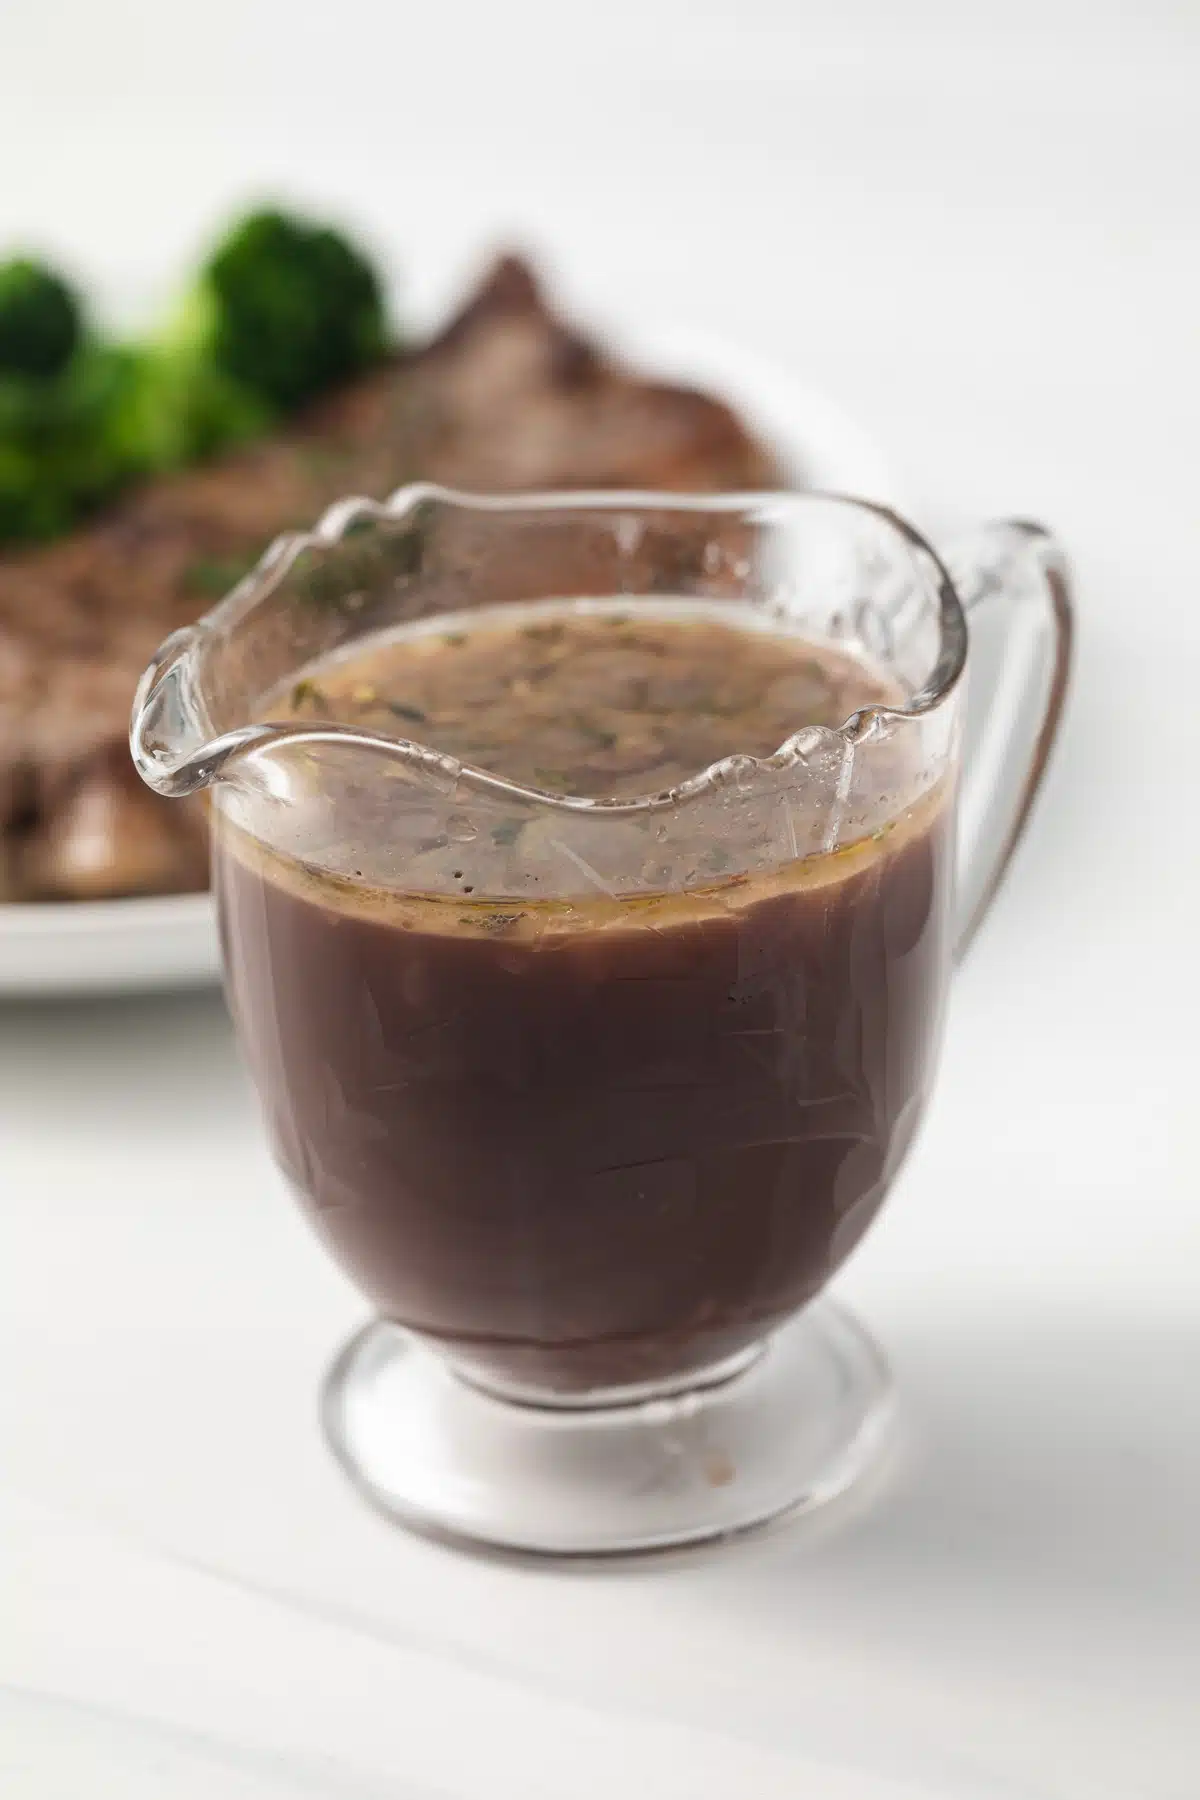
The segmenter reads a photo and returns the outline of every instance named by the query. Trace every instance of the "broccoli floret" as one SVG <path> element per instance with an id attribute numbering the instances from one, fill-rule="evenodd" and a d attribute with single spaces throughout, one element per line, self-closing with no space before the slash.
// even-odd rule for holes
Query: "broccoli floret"
<path id="1" fill-rule="evenodd" d="M 71 290 L 56 274 L 24 258 L 0 265 L 0 543 L 47 539 L 61 534 L 138 472 L 136 465 L 115 424 L 133 384 L 133 356 L 122 350 L 89 341 L 83 332 L 80 306 Z"/>
<path id="2" fill-rule="evenodd" d="M 222 241 L 208 261 L 201 278 L 198 306 L 216 367 L 281 411 L 288 411 L 379 360 L 389 346 L 382 287 L 374 270 L 359 250 L 337 231 L 279 211 L 265 210 L 248 215 Z"/>
<path id="3" fill-rule="evenodd" d="M 50 383 L 0 375 L 0 543 L 50 539 L 64 532 L 136 479 L 192 465 L 231 445 L 263 434 L 271 417 L 254 396 L 210 366 L 148 347 L 86 344 L 59 379 Z"/>
<path id="4" fill-rule="evenodd" d="M 84 335 L 76 296 L 54 273 L 26 260 L 0 265 L 0 544 L 59 536 L 133 480 L 189 465 L 264 434 L 287 411 L 378 361 L 389 345 L 379 279 L 358 250 L 334 230 L 271 210 L 249 215 L 218 245 L 185 307 L 165 333 L 143 344 L 103 344 Z"/>
<path id="5" fill-rule="evenodd" d="M 77 349 L 82 335 L 81 311 L 74 292 L 60 276 L 33 259 L 19 258 L 0 264 L 0 373 L 48 381 L 65 369 Z"/>
<path id="6" fill-rule="evenodd" d="M 0 439 L 0 544 L 27 542 L 54 537 L 69 528 L 72 518 L 69 500 L 59 487 L 46 481 L 42 466 L 34 454 L 20 443 Z"/>
<path id="7" fill-rule="evenodd" d="M 223 450 L 266 434 L 275 419 L 272 410 L 255 394 L 191 349 L 166 342 L 126 350 L 126 378 L 116 396 L 109 426 L 110 441 L 140 475 L 168 471 L 209 459 Z"/>
<path id="8" fill-rule="evenodd" d="M 134 376 L 130 357 L 121 350 L 84 345 L 58 379 L 51 381 L 0 375 L 0 542 L 44 539 L 59 535 L 140 471 L 115 426 Z"/>

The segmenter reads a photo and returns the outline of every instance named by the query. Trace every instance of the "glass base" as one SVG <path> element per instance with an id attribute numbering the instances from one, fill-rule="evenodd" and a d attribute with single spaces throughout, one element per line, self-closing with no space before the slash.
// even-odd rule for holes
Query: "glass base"
<path id="1" fill-rule="evenodd" d="M 822 1298 L 779 1331 L 723 1381 L 620 1405 L 550 1407 L 516 1403 L 465 1381 L 424 1345 L 390 1324 L 374 1321 L 354 1337 L 337 1358 L 324 1385 L 321 1416 L 332 1450 L 360 1492 L 388 1517 L 430 1535 L 492 1549 L 549 1556 L 608 1556 L 663 1549 L 728 1537 L 789 1513 L 810 1510 L 844 1491 L 873 1460 L 890 1422 L 890 1380 L 881 1352 L 852 1316 Z"/>

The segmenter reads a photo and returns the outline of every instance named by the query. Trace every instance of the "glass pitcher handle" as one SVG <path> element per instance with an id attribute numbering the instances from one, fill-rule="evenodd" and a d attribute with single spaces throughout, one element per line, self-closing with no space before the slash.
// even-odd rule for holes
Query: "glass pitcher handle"
<path id="1" fill-rule="evenodd" d="M 969 619 L 970 643 L 958 828 L 955 956 L 961 958 L 973 939 L 1006 870 L 1040 786 L 1060 724 L 1070 665 L 1073 624 L 1068 566 L 1060 547 L 1041 527 L 1021 520 L 986 525 L 951 544 L 943 556 Z"/>

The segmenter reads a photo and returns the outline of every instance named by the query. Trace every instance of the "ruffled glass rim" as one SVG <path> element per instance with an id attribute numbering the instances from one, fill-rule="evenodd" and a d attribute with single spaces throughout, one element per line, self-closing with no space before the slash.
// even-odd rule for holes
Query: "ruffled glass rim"
<path id="1" fill-rule="evenodd" d="M 893 510 L 877 503 L 823 491 L 682 495 L 630 490 L 478 495 L 428 483 L 404 485 L 383 503 L 355 495 L 333 503 L 310 531 L 282 534 L 231 592 L 195 624 L 168 637 L 140 681 L 132 712 L 129 743 L 141 775 L 158 791 L 178 796 L 211 785 L 237 757 L 290 744 L 354 746 L 401 760 L 415 772 L 441 783 L 464 783 L 479 792 L 567 812 L 625 816 L 676 806 L 734 781 L 741 785 L 805 763 L 836 744 L 859 745 L 895 721 L 929 715 L 955 690 L 965 667 L 968 638 L 964 609 L 944 564 L 921 534 Z M 928 679 L 903 706 L 874 705 L 855 711 L 838 727 L 801 727 L 766 759 L 739 754 L 723 757 L 669 790 L 625 799 L 564 795 L 511 781 L 414 741 L 341 724 L 250 723 L 216 734 L 204 702 L 200 659 L 214 640 L 224 638 L 282 583 L 302 555 L 330 550 L 365 523 L 401 523 L 429 503 L 474 514 L 629 513 L 741 516 L 769 524 L 815 503 L 830 504 L 883 521 L 924 562 L 935 583 L 940 622 L 937 653 Z M 151 740 L 148 725 L 168 674 L 173 677 L 191 728 L 186 745 Z"/>

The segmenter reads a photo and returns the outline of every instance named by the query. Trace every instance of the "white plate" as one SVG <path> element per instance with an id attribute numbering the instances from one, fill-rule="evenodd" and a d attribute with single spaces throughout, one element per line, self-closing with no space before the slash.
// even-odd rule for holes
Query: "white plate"
<path id="1" fill-rule="evenodd" d="M 70 904 L 0 904 L 0 996 L 42 996 L 162 990 L 214 982 L 220 969 L 213 905 L 208 894 Z M 896 485 L 886 461 L 868 434 L 832 402 L 771 363 L 704 333 L 676 330 L 667 332 L 644 330 L 615 334 L 620 351 L 632 362 L 657 375 L 701 387 L 726 399 L 770 446 L 793 479 L 806 485 L 896 503 Z"/>

